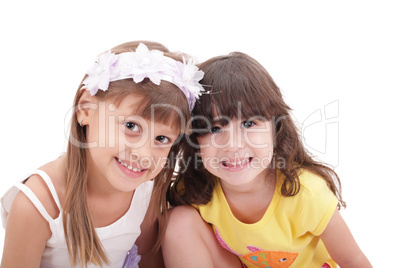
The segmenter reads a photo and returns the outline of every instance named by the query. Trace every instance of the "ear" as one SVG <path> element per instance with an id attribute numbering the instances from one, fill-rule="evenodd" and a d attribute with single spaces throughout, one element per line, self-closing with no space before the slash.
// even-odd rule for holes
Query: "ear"
<path id="1" fill-rule="evenodd" d="M 89 121 L 90 110 L 92 97 L 89 91 L 84 88 L 80 90 L 80 96 L 78 101 L 77 108 L 76 118 L 78 123 L 82 126 L 88 125 Z"/>

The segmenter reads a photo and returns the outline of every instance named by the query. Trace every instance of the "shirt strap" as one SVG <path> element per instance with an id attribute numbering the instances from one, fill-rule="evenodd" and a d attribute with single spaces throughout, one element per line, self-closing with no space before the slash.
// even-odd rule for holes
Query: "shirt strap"
<path id="1" fill-rule="evenodd" d="M 50 216 L 42 204 L 37 197 L 29 187 L 22 183 L 17 183 L 19 184 L 14 185 L 21 190 L 30 200 L 40 213 L 49 223 L 53 221 L 53 218 L 51 217 Z"/>
<path id="2" fill-rule="evenodd" d="M 36 174 L 38 175 L 42 178 L 47 185 L 47 186 L 50 191 L 55 202 L 58 207 L 59 211 L 61 211 L 61 207 L 59 199 L 57 193 L 53 184 L 50 178 L 47 173 L 41 170 L 37 170 L 32 174 Z"/>

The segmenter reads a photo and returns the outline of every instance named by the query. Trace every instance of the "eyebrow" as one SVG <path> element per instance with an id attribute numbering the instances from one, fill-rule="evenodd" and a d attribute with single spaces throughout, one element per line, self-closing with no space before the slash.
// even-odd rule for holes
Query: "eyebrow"
<path id="1" fill-rule="evenodd" d="M 225 126 L 229 124 L 232 119 L 227 117 L 218 116 L 218 117 L 213 118 L 211 123 L 213 124 L 211 125 L 218 124 L 222 126 Z"/>
<path id="2" fill-rule="evenodd" d="M 229 124 L 232 119 L 233 118 L 228 119 L 230 118 L 223 116 L 216 116 L 216 117 L 212 119 L 212 124 L 218 124 L 222 126 L 225 126 Z M 263 116 L 259 116 L 255 115 L 257 116 L 245 117 L 240 118 L 240 121 L 252 120 L 255 121 L 269 121 L 268 119 Z"/>
<path id="3" fill-rule="evenodd" d="M 155 123 L 160 124 L 159 132 L 164 134 L 160 134 L 163 135 L 167 136 L 167 135 L 171 136 L 175 136 L 180 135 L 181 131 L 182 132 L 180 127 L 175 128 L 170 125 L 164 124 L 167 122 L 155 121 Z"/>

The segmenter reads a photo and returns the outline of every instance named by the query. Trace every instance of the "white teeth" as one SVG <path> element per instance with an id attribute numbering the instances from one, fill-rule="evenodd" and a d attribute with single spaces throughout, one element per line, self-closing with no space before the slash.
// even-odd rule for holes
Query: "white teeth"
<path id="1" fill-rule="evenodd" d="M 129 169 L 135 172 L 139 172 L 141 170 L 136 168 L 135 168 L 130 165 L 131 166 L 126 167 Z"/>
<path id="2" fill-rule="evenodd" d="M 138 172 L 142 170 L 141 169 L 133 167 L 130 165 L 126 165 L 128 164 L 124 162 L 119 159 L 117 159 L 119 163 L 128 169 L 134 171 L 134 172 Z"/>
<path id="3" fill-rule="evenodd" d="M 248 163 L 250 160 L 251 159 L 247 158 L 242 161 L 232 162 L 228 162 L 224 161 L 225 164 L 228 165 L 235 167 L 238 165 L 240 165 Z"/>

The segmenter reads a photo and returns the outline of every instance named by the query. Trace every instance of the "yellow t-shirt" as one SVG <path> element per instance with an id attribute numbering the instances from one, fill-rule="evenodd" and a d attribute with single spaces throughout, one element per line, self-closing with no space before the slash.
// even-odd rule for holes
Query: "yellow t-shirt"
<path id="1" fill-rule="evenodd" d="M 221 246 L 238 256 L 247 267 L 267 267 L 274 268 L 295 267 L 300 268 L 307 267 L 311 268 L 330 267 L 337 267 L 336 263 L 331 259 L 319 235 L 324 231 L 338 204 L 337 198 L 330 190 L 323 179 L 312 173 L 304 170 L 299 176 L 301 184 L 299 193 L 292 197 L 281 196 L 280 190 L 284 175 L 278 175 L 275 192 L 271 202 L 264 215 L 258 222 L 251 224 L 240 222 L 232 213 L 219 182 L 215 188 L 212 199 L 208 204 L 196 206 L 204 220 L 212 225 L 215 235 Z"/>

